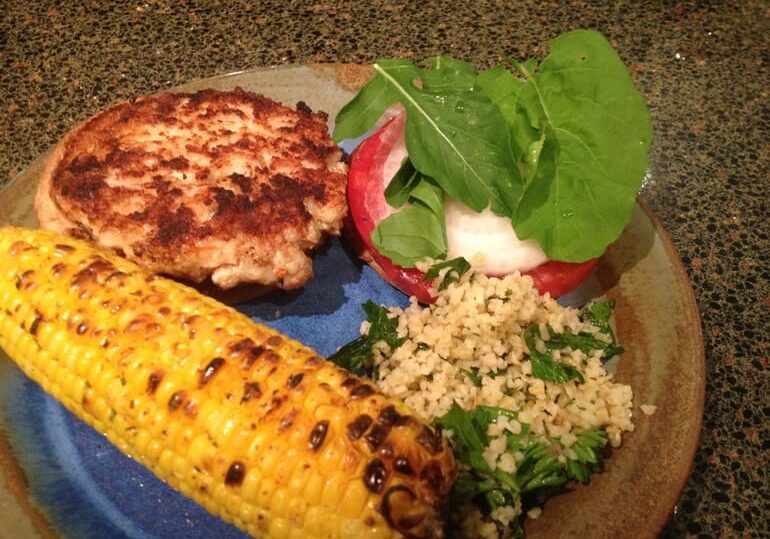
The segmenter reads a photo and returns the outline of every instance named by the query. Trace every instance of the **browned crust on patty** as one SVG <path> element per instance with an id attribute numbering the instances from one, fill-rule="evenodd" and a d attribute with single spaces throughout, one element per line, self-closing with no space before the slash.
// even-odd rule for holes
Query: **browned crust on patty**
<path id="1" fill-rule="evenodd" d="M 238 89 L 228 92 L 205 90 L 193 94 L 175 93 L 158 94 L 115 105 L 89 119 L 68 133 L 56 148 L 42 176 L 36 199 L 36 212 L 43 227 L 86 238 L 121 253 L 155 271 L 198 283 L 208 279 L 224 290 L 246 282 L 291 289 L 302 285 L 313 273 L 308 255 L 328 234 L 338 234 L 346 211 L 345 195 L 346 173 L 339 149 L 329 138 L 326 113 L 312 111 L 301 102 L 295 111 L 262 96 Z"/>

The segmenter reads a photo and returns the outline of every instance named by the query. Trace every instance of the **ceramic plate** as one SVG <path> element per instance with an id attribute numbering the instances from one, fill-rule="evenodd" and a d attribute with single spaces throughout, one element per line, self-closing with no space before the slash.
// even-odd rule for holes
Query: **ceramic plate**
<path id="1" fill-rule="evenodd" d="M 616 299 L 617 336 L 626 350 L 617 367 L 617 380 L 633 385 L 636 431 L 624 437 L 624 445 L 606 461 L 605 473 L 595 476 L 588 486 L 576 486 L 549 501 L 541 518 L 526 523 L 528 538 L 563 537 L 655 537 L 670 516 L 689 472 L 700 432 L 704 393 L 704 360 L 699 318 L 688 278 L 664 230 L 644 205 L 638 204 L 625 234 L 607 251 L 591 281 L 563 301 L 578 304 L 601 294 Z M 19 372 L 0 351 L 0 539 L 22 539 L 58 537 L 108 538 L 244 538 L 245 534 L 209 514 L 156 479 L 151 473 L 113 448 L 104 437 L 76 419 Z M 368 298 L 387 305 L 406 304 L 406 298 L 357 261 L 337 239 L 315 256 L 315 277 L 302 291 L 270 296 L 239 306 L 245 313 L 327 354 L 354 337 L 363 315 L 359 305 Z M 180 88 L 191 91 L 207 87 L 229 89 L 240 85 L 292 105 L 302 99 L 312 108 L 326 110 L 331 119 L 368 75 L 365 68 L 327 65 L 255 70 L 193 82 Z M 44 154 L 0 194 L 0 224 L 36 226 L 32 208 L 33 193 L 45 159 Z M 638 408 L 643 404 L 657 405 L 657 412 L 648 418 Z"/>

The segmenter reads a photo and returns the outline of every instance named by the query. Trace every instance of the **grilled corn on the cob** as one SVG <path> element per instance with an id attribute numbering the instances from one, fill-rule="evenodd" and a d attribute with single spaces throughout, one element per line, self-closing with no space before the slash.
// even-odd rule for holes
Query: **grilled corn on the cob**
<path id="1" fill-rule="evenodd" d="M 144 272 L 132 263 L 76 240 L 43 231 L 6 227 L 0 229 L 0 345 L 26 373 L 73 412 L 107 436 L 117 446 L 155 472 L 158 476 L 214 513 L 258 537 L 293 538 L 326 537 L 437 537 L 442 535 L 442 505 L 457 472 L 451 451 L 441 435 L 415 418 L 405 406 L 378 393 L 373 386 L 318 357 L 313 351 L 180 284 Z"/>

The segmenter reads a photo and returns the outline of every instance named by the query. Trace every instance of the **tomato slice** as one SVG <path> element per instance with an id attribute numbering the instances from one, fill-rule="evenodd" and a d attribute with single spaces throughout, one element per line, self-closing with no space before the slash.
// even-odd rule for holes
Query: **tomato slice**
<path id="1" fill-rule="evenodd" d="M 593 271 L 598 263 L 599 258 L 594 258 L 581 263 L 572 263 L 550 260 L 522 274 L 532 276 L 536 287 L 541 294 L 549 293 L 553 297 L 558 297 L 571 291 L 581 284 Z"/>
<path id="2" fill-rule="evenodd" d="M 347 192 L 350 214 L 346 234 L 361 258 L 365 260 L 387 281 L 407 294 L 416 296 L 422 303 L 431 303 L 434 299 L 429 291 L 431 283 L 424 281 L 424 273 L 414 268 L 406 268 L 396 265 L 388 258 L 378 253 L 371 243 L 371 234 L 377 224 L 395 210 L 386 203 L 384 192 L 392 170 L 392 155 L 405 152 L 403 138 L 406 115 L 401 113 L 390 118 L 370 137 L 361 143 L 351 156 Z M 540 294 L 548 293 L 555 298 L 572 290 L 588 277 L 598 263 L 598 257 L 582 263 L 570 263 L 551 260 L 523 273 L 532 277 Z"/>

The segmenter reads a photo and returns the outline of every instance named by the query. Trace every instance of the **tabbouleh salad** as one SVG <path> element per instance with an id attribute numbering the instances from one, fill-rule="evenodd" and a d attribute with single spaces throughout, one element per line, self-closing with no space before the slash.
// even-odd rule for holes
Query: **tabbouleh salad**
<path id="1" fill-rule="evenodd" d="M 413 297 L 407 309 L 382 307 L 369 302 L 363 306 L 369 318 L 362 324 L 361 337 L 339 350 L 331 359 L 350 369 L 367 372 L 386 394 L 403 400 L 423 419 L 441 428 L 453 447 L 461 471 L 452 493 L 452 527 L 462 537 L 521 537 L 523 516 L 538 517 L 543 501 L 569 481 L 588 482 L 591 473 L 599 471 L 606 446 L 619 447 L 623 433 L 633 431 L 631 387 L 615 382 L 604 364 L 623 350 L 617 345 L 609 321 L 612 310 L 611 300 L 590 303 L 581 310 L 561 306 L 551 296 L 541 296 L 534 287 L 531 278 L 515 273 L 499 279 L 476 273 L 445 262 L 433 283 L 437 301 L 423 308 Z"/>

